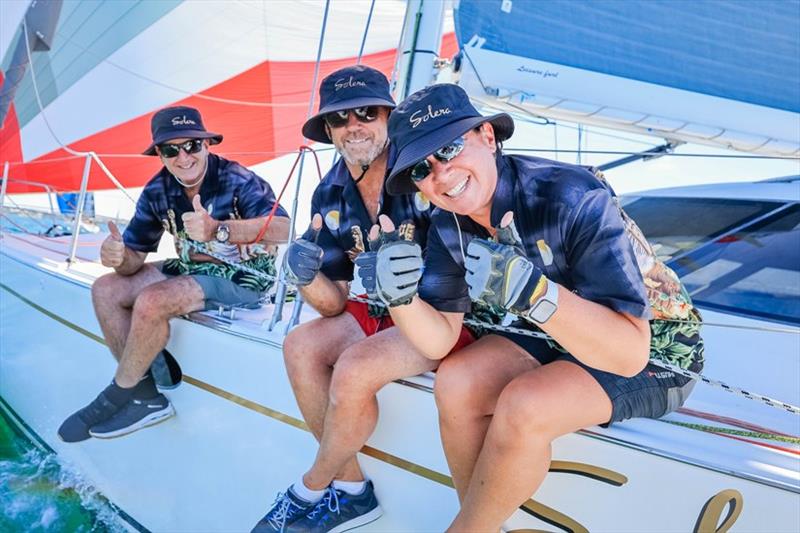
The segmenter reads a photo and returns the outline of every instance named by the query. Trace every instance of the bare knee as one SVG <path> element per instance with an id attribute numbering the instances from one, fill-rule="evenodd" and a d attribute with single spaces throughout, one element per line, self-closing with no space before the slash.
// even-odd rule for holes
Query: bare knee
<path id="1" fill-rule="evenodd" d="M 290 376 L 303 372 L 310 367 L 329 366 L 326 361 L 328 348 L 326 339 L 313 331 L 313 322 L 298 326 L 288 333 L 284 340 L 283 352 L 286 369 Z"/>
<path id="2" fill-rule="evenodd" d="M 434 388 L 435 401 L 441 417 L 445 418 L 455 413 L 479 415 L 487 414 L 488 408 L 486 404 L 490 401 L 481 397 L 479 383 L 481 378 L 475 371 L 473 366 L 468 364 L 467 360 L 456 358 L 444 358 L 437 371 Z"/>
<path id="3" fill-rule="evenodd" d="M 551 442 L 557 435 L 553 434 L 554 428 L 550 421 L 559 416 L 557 412 L 553 412 L 552 403 L 545 402 L 543 398 L 525 382 L 514 381 L 505 387 L 497 401 L 492 426 L 497 428 L 499 435 L 511 442 L 523 442 L 519 439 L 544 439 Z"/>
<path id="4" fill-rule="evenodd" d="M 331 381 L 330 396 L 331 405 L 336 405 L 349 402 L 359 402 L 373 397 L 384 384 L 374 367 L 372 359 L 356 346 L 348 349 L 343 352 L 335 364 Z"/>
<path id="5" fill-rule="evenodd" d="M 114 273 L 108 273 L 96 279 L 91 288 L 92 300 L 96 307 L 99 303 L 104 304 L 110 302 L 117 303 L 121 305 L 125 304 L 124 300 L 127 291 L 122 291 L 124 282 L 121 275 Z"/>
<path id="6" fill-rule="evenodd" d="M 133 315 L 139 318 L 152 319 L 167 319 L 171 318 L 170 307 L 170 297 L 167 292 L 159 287 L 145 287 L 136 298 L 133 307 Z"/>

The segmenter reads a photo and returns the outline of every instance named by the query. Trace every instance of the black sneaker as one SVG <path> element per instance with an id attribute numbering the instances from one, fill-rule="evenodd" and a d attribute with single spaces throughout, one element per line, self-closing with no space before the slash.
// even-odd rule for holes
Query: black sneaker
<path id="1" fill-rule="evenodd" d="M 109 419 L 119 411 L 121 407 L 116 405 L 109 400 L 104 389 L 90 404 L 69 416 L 58 429 L 58 436 L 62 441 L 70 443 L 86 440 L 91 437 L 89 430 L 93 426 Z"/>
<path id="2" fill-rule="evenodd" d="M 290 486 L 285 492 L 279 493 L 268 512 L 256 525 L 250 533 L 272 533 L 277 532 L 282 533 L 289 530 L 287 528 L 294 522 L 303 517 L 314 508 L 315 503 L 309 502 L 301 498 L 295 494 Z"/>
<path id="3" fill-rule="evenodd" d="M 161 422 L 173 416 L 176 412 L 168 399 L 163 394 L 159 394 L 153 398 L 145 400 L 133 398 L 114 415 L 108 419 L 92 426 L 89 430 L 90 435 L 97 438 L 112 438 L 122 436 L 135 431 Z"/>
<path id="4" fill-rule="evenodd" d="M 360 527 L 375 521 L 383 514 L 375 495 L 372 481 L 367 481 L 364 489 L 359 495 L 353 495 L 330 486 L 326 491 L 325 496 L 308 514 L 295 522 L 286 530 L 290 533 L 340 533 Z"/>

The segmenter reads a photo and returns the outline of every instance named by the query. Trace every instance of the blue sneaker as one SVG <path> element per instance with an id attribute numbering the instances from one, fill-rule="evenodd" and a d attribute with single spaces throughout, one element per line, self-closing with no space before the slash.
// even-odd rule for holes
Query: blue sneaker
<path id="1" fill-rule="evenodd" d="M 163 394 L 158 394 L 153 398 L 145 400 L 133 398 L 109 419 L 92 426 L 89 430 L 90 435 L 97 438 L 112 438 L 122 436 L 143 428 L 159 423 L 173 416 L 176 412 L 168 399 Z"/>
<path id="2" fill-rule="evenodd" d="M 293 523 L 286 531 L 290 533 L 339 533 L 351 530 L 370 523 L 378 519 L 383 513 L 375 495 L 372 481 L 367 481 L 364 490 L 359 495 L 353 495 L 332 486 L 328 487 L 322 500 L 307 515 Z"/>
<path id="3" fill-rule="evenodd" d="M 288 531 L 287 527 L 304 516 L 315 507 L 315 503 L 309 502 L 299 497 L 293 492 L 291 486 L 285 492 L 279 493 L 270 509 L 267 513 L 256 525 L 250 533 L 267 533 L 278 532 L 282 533 Z"/>

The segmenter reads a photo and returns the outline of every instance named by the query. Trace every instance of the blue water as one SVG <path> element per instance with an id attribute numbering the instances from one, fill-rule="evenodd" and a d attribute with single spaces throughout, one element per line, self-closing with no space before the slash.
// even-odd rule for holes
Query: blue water
<path id="1" fill-rule="evenodd" d="M 10 421 L 0 414 L 0 533 L 27 532 L 114 533 L 124 531 L 108 501 L 77 473 L 67 466 L 60 464 L 56 455 L 42 450 L 14 430 Z"/>

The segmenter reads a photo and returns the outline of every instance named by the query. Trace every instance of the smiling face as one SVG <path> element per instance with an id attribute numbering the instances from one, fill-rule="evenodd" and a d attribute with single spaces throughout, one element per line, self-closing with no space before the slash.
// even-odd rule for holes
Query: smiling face
<path id="1" fill-rule="evenodd" d="M 208 157 L 208 140 L 203 140 L 201 149 L 197 152 L 192 154 L 188 153 L 183 149 L 179 149 L 177 157 L 168 158 L 163 155 L 159 147 L 156 148 L 162 162 L 169 172 L 185 187 L 193 187 L 199 184 L 205 174 Z M 167 141 L 165 144 L 180 145 L 190 140 L 189 138 L 179 138 Z"/>
<path id="2" fill-rule="evenodd" d="M 427 159 L 433 170 L 422 180 L 415 183 L 422 193 L 435 205 L 445 210 L 470 217 L 486 227 L 490 226 L 491 204 L 497 182 L 497 171 L 495 159 L 496 146 L 494 132 L 491 124 L 486 122 L 479 129 L 468 132 L 464 137 L 464 149 L 450 161 L 442 162 L 430 155 Z"/>
<path id="3" fill-rule="evenodd" d="M 331 127 L 326 124 L 326 130 L 334 145 L 345 161 L 349 166 L 358 167 L 365 165 L 369 165 L 383 153 L 387 145 L 388 134 L 387 126 L 389 111 L 387 107 L 380 107 L 377 117 L 374 121 L 365 123 L 358 120 L 353 112 L 349 114 L 347 123 L 340 127 Z"/>

